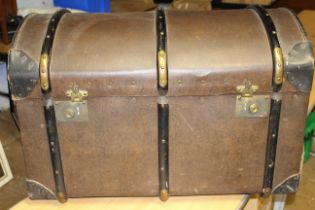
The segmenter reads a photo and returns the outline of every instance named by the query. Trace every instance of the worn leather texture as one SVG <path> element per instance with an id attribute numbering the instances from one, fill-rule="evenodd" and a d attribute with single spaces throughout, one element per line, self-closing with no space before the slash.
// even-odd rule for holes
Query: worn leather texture
<path id="1" fill-rule="evenodd" d="M 88 90 L 90 97 L 105 96 L 157 96 L 156 59 L 155 18 L 153 13 L 131 13 L 129 14 L 115 14 L 109 15 L 97 14 L 93 15 L 81 14 L 67 14 L 61 21 L 57 30 L 52 53 L 51 70 L 52 93 L 54 97 L 64 97 L 64 91 L 69 87 L 72 82 L 76 82 L 82 89 Z M 66 58 L 67 62 L 60 62 Z"/>
<path id="2" fill-rule="evenodd" d="M 52 50 L 50 79 L 52 89 L 51 96 L 54 101 L 67 100 L 65 93 L 73 83 L 87 91 L 88 121 L 76 122 L 57 122 L 66 189 L 69 197 L 113 196 L 155 196 L 159 194 L 157 128 L 157 85 L 155 13 L 97 14 L 66 14 L 61 20 L 57 29 Z M 199 12 L 166 11 L 168 70 L 169 81 L 167 94 L 169 105 L 169 149 L 170 195 L 228 194 L 235 193 L 261 193 L 263 181 L 268 122 L 268 117 L 242 118 L 235 115 L 236 86 L 243 84 L 245 77 L 260 87 L 256 94 L 271 95 L 272 59 L 267 35 L 261 21 L 253 10 L 225 10 L 227 11 Z M 15 98 L 20 124 L 28 179 L 34 180 L 55 192 L 55 187 L 52 170 L 44 118 L 40 87 L 38 83 L 29 95 L 23 98 Z M 293 175 L 299 173 L 303 142 L 303 132 L 307 109 L 308 93 L 299 91 L 285 79 L 281 92 L 283 98 L 275 170 L 274 187 Z M 38 64 L 42 44 L 50 15 L 31 15 L 26 20 L 18 32 L 13 49 L 23 51 Z M 302 28 L 289 10 L 283 9 L 269 10 L 277 30 L 285 61 L 293 46 L 307 40 Z"/>

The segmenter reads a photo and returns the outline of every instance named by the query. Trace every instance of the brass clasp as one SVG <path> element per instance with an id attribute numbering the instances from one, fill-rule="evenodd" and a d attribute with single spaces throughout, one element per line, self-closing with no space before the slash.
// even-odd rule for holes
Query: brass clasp
<path id="1" fill-rule="evenodd" d="M 71 99 L 68 101 L 55 101 L 55 110 L 57 121 L 62 122 L 81 122 L 88 121 L 88 108 L 87 101 L 84 99 L 88 96 L 88 92 L 86 90 L 82 90 L 74 83 L 71 84 L 71 89 L 65 91 L 65 95 Z"/>
<path id="2" fill-rule="evenodd" d="M 79 89 L 78 85 L 77 85 L 74 83 L 73 82 L 71 89 L 67 90 L 65 93 L 66 96 L 69 97 L 72 102 L 83 102 L 86 97 L 88 96 L 88 92 L 85 90 L 83 90 Z"/>
<path id="3" fill-rule="evenodd" d="M 238 93 L 240 93 L 242 97 L 252 97 L 254 93 L 258 90 L 259 87 L 257 85 L 253 85 L 251 81 L 246 78 L 243 83 L 243 85 L 238 85 L 236 89 Z"/>
<path id="4" fill-rule="evenodd" d="M 241 117 L 267 117 L 269 113 L 270 103 L 270 96 L 266 95 L 254 95 L 257 91 L 259 87 L 257 85 L 253 85 L 251 81 L 250 80 L 246 78 L 243 83 L 243 85 L 240 85 L 236 87 L 237 92 L 241 94 L 237 96 L 236 97 L 236 104 L 235 108 L 236 116 Z"/>

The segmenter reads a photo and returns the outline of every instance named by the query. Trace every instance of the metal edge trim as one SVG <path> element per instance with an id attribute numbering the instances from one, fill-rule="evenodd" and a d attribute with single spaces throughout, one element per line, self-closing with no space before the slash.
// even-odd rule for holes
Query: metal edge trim
<path id="1" fill-rule="evenodd" d="M 287 182 L 293 179 L 298 179 L 295 181 L 299 182 L 300 178 L 300 173 L 295 173 L 297 174 L 293 174 L 283 180 L 277 185 L 274 187 L 273 188 L 271 193 L 273 194 L 277 194 L 277 192 L 276 192 L 279 188 L 284 186 L 284 184 L 285 186 Z M 296 192 L 296 188 L 292 189 L 294 191 L 288 192 L 286 193 L 294 193 Z"/>
<path id="2" fill-rule="evenodd" d="M 31 198 L 29 199 L 56 199 L 56 196 L 54 192 L 50 189 L 41 183 L 35 180 L 30 179 L 26 179 L 26 183 L 29 197 Z M 45 192 L 45 194 L 35 195 L 35 198 L 34 195 L 29 190 L 29 183 L 31 184 L 35 184 L 35 186 L 39 189 L 41 189 L 41 192 Z"/>

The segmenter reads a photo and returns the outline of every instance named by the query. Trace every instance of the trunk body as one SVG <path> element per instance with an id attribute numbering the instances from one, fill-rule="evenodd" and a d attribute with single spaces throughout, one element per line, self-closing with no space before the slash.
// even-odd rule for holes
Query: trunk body
<path id="1" fill-rule="evenodd" d="M 155 196 L 159 194 L 159 139 L 158 101 L 161 94 L 158 90 L 156 12 L 142 13 L 110 14 L 65 14 L 58 23 L 50 55 L 50 98 L 54 105 L 65 187 L 68 197 L 115 196 Z M 162 97 L 167 97 L 168 109 L 168 178 L 170 195 L 191 195 L 259 193 L 263 187 L 268 131 L 270 98 L 272 94 L 273 61 L 267 34 L 259 16 L 251 9 L 243 10 L 203 12 L 183 12 L 165 11 L 167 40 L 168 90 Z M 11 67 L 9 71 L 12 95 L 20 122 L 30 196 L 34 198 L 51 198 L 56 191 L 47 135 L 42 96 L 38 73 L 26 74 L 34 81 L 30 83 L 16 76 L 15 71 L 24 71 L 23 59 L 18 52 L 22 52 L 35 67 L 39 66 L 42 46 L 51 15 L 30 15 L 19 29 L 10 57 Z M 285 183 L 299 174 L 303 143 L 303 134 L 311 77 L 296 81 L 296 76 L 308 71 L 312 73 L 312 55 L 296 50 L 297 46 L 311 48 L 305 34 L 295 16 L 287 9 L 275 9 L 269 11 L 277 30 L 285 65 L 285 73 L 281 92 L 282 102 L 272 189 L 275 191 Z M 267 98 L 259 104 L 267 106 L 254 115 L 246 114 L 242 117 L 235 111 L 238 98 L 237 86 L 242 85 L 246 78 L 259 88 L 253 95 Z M 84 104 L 71 104 L 65 94 L 74 85 L 88 93 Z M 67 110 L 70 105 L 87 113 L 74 117 Z M 292 70 L 297 62 L 302 69 L 297 73 Z M 290 77 L 290 71 L 294 73 L 295 78 Z M 14 67 L 19 60 L 20 68 Z"/>

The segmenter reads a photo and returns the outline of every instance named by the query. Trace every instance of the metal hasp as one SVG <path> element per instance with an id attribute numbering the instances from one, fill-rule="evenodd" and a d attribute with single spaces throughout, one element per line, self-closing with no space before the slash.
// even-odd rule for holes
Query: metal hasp
<path id="1" fill-rule="evenodd" d="M 246 78 L 245 80 L 244 78 L 243 85 L 241 85 L 237 86 L 237 92 L 241 94 L 241 97 L 252 97 L 254 94 L 259 88 L 257 85 L 252 84 L 252 82 L 248 79 Z"/>
<path id="2" fill-rule="evenodd" d="M 237 92 L 241 95 L 237 95 L 236 99 L 235 112 L 237 117 L 264 117 L 268 116 L 270 107 L 270 96 L 268 95 L 254 95 L 254 93 L 260 88 L 256 85 L 252 84 L 252 82 L 246 78 L 243 83 L 243 85 L 240 85 L 236 87 Z"/>
<path id="3" fill-rule="evenodd" d="M 56 192 L 56 196 L 59 202 L 63 203 L 67 201 L 67 196 L 65 186 L 61 158 L 59 142 L 56 121 L 55 110 L 53 102 L 50 96 L 51 89 L 49 76 L 50 60 L 51 49 L 53 44 L 54 37 L 57 26 L 60 20 L 64 14 L 70 12 L 67 10 L 60 10 L 53 14 L 48 24 L 48 28 L 46 34 L 41 53 L 39 69 L 40 75 L 40 81 L 43 99 L 44 99 L 44 113 L 49 144 L 50 152 L 55 183 Z"/>
<path id="4" fill-rule="evenodd" d="M 72 102 L 84 102 L 84 98 L 88 96 L 88 92 L 85 90 L 83 90 L 79 89 L 78 84 L 77 86 L 74 82 L 71 86 L 71 89 L 67 90 L 65 93 L 66 96 L 69 97 Z"/>
<path id="5" fill-rule="evenodd" d="M 166 96 L 168 88 L 168 75 L 167 56 L 166 47 L 167 43 L 166 24 L 164 11 L 162 8 L 158 8 L 156 15 L 157 46 L 157 69 L 158 83 L 157 85 L 159 93 L 157 108 L 158 112 L 158 149 L 159 171 L 159 186 L 160 200 L 164 201 L 168 200 L 169 196 L 169 133 L 169 108 L 168 101 Z"/>
<path id="6" fill-rule="evenodd" d="M 269 196 L 272 190 L 273 184 L 274 172 L 276 156 L 277 144 L 278 138 L 279 124 L 281 109 L 281 102 L 282 102 L 280 93 L 279 93 L 282 86 L 284 70 L 283 60 L 283 56 L 279 40 L 277 36 L 277 32 L 275 26 L 269 13 L 263 8 L 259 6 L 253 6 L 249 8 L 255 10 L 262 22 L 265 28 L 268 38 L 272 55 L 273 64 L 272 87 L 272 93 L 270 107 L 269 120 L 266 151 L 265 160 L 264 178 L 263 183 L 262 196 Z"/>
<path id="7" fill-rule="evenodd" d="M 88 95 L 88 91 L 79 89 L 78 85 L 72 82 L 70 90 L 65 91 L 65 96 L 69 98 L 69 101 L 55 101 L 55 105 L 56 117 L 58 121 L 63 122 L 77 122 L 88 121 L 88 109 L 87 102 L 85 99 Z"/>

